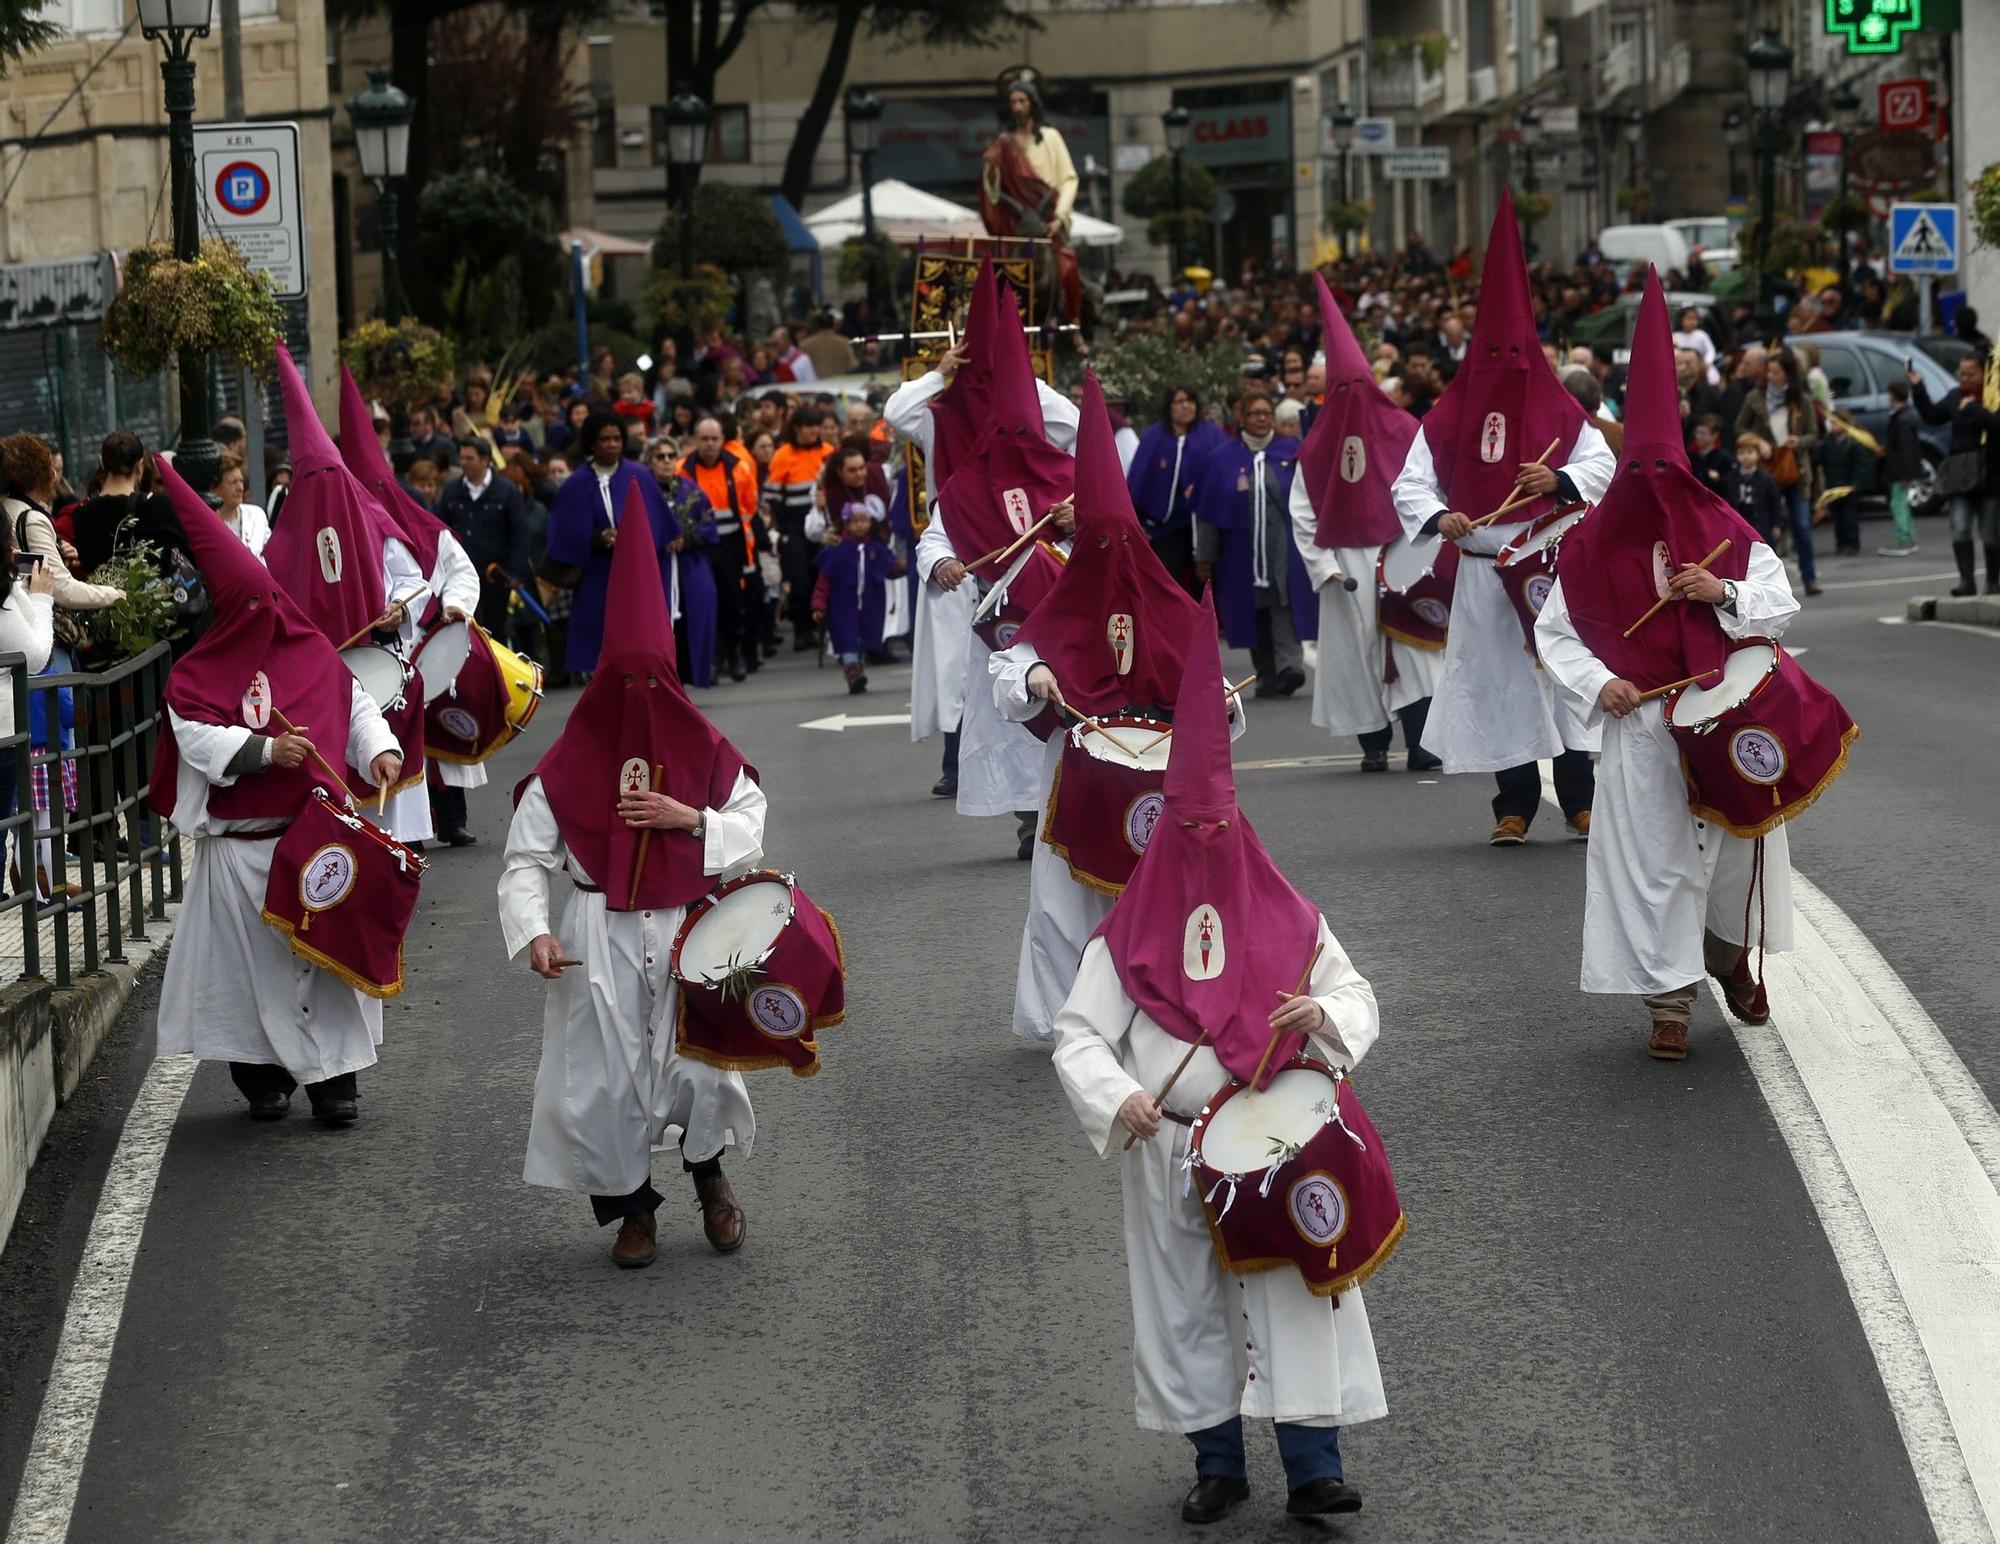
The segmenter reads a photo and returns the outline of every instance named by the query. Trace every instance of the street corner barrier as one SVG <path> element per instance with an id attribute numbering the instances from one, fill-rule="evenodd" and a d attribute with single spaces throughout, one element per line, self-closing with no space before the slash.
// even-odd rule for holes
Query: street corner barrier
<path id="1" fill-rule="evenodd" d="M 38 1153 L 58 1103 L 55 1072 L 52 1000 L 55 990 L 45 981 L 22 981 L 0 989 L 0 1247 L 4 1247 L 25 1188 L 27 1174 Z"/>
<path id="2" fill-rule="evenodd" d="M 1927 620 L 1996 628 L 2000 628 L 2000 596 L 1987 595 L 1975 597 L 1945 597 L 1934 600 L 1932 614 Z"/>

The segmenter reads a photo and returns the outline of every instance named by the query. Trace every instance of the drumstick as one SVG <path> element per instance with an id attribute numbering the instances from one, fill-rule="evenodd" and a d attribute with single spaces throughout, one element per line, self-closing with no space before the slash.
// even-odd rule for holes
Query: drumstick
<path id="1" fill-rule="evenodd" d="M 1675 598 L 1675 592 L 1669 590 L 1640 618 L 1623 632 L 1623 637 L 1627 638 L 1666 605 L 1670 599 Z M 1732 546 L 1732 538 L 1725 538 L 1707 556 L 1694 566 L 1704 572 Z"/>
<path id="2" fill-rule="evenodd" d="M 973 560 L 964 566 L 969 570 L 983 566 L 997 559 L 1003 561 L 1012 557 L 1056 516 L 1059 505 L 1053 507 L 1038 521 L 1008 545 Z"/>
<path id="3" fill-rule="evenodd" d="M 372 622 L 345 642 L 339 645 L 335 652 L 341 652 L 360 643 L 369 637 L 376 629 L 376 623 Z M 406 596 L 392 601 L 388 609 L 405 608 L 413 601 L 423 594 L 427 593 L 427 589 L 419 589 Z"/>
<path id="4" fill-rule="evenodd" d="M 650 826 L 641 830 L 628 895 L 627 910 L 635 909 L 646 856 L 652 830 Z M 654 765 L 651 778 L 651 791 L 657 794 L 664 769 L 661 765 Z"/>
<path id="5" fill-rule="evenodd" d="M 378 795 L 377 820 L 379 824 L 384 815 L 389 786 L 386 781 L 379 786 Z"/>
<path id="6" fill-rule="evenodd" d="M 1283 1035 L 1284 1031 L 1274 1030 L 1250 1083 L 1253 1089 L 1261 1083 L 1265 1070 Z M 1317 945 L 1291 997 L 1295 998 L 1303 994 L 1324 947 L 1323 939 Z M 1284 999 L 1286 995 L 1279 989 L 1273 989 Z"/>
<path id="7" fill-rule="evenodd" d="M 1492 513 L 1471 522 L 1475 528 L 1490 524 L 1503 514 L 1520 504 L 1540 495 L 1529 494 L 1518 486 L 1503 504 Z M 1543 466 L 1559 444 L 1559 437 L 1552 441 L 1542 454 L 1530 465 Z"/>
<path id="8" fill-rule="evenodd" d="M 564 969 L 581 967 L 584 962 L 578 960 L 563 958 L 559 958 L 551 962 L 551 967 L 559 971 Z"/>
<path id="9" fill-rule="evenodd" d="M 1714 675 L 1721 673 L 1719 667 L 1687 678 L 1651 689 L 1640 694 L 1639 701 L 1643 703 L 1661 697 L 1677 689 Z"/>
<path id="10" fill-rule="evenodd" d="M 1065 702 L 1059 702 L 1057 706 L 1061 712 L 1067 713 L 1082 726 L 1100 735 L 1127 755 L 1136 758 L 1144 751 L 1135 751 L 1129 744 L 1113 734 L 1095 719 L 1079 713 Z"/>
<path id="11" fill-rule="evenodd" d="M 1204 1028 L 1155 1098 L 1155 1104 L 1162 1104 L 1199 1049 L 1208 1042 L 1208 1031 Z M 1129 1151 L 1138 1139 L 1137 1133 L 1131 1133 L 1127 1138 L 1121 1151 Z"/>
<path id="12" fill-rule="evenodd" d="M 330 765 L 308 738 L 309 753 L 333 781 L 335 787 L 342 792 L 350 806 L 354 803 L 345 778 Z M 303 732 L 294 727 L 284 714 L 274 706 L 271 710 L 272 716 L 286 733 L 305 738 Z"/>
<path id="13" fill-rule="evenodd" d="M 1258 677 L 1255 673 L 1229 688 L 1225 693 L 1225 707 L 1233 703 L 1243 690 L 1255 682 Z M 1143 756 L 1155 746 L 1170 737 L 1174 731 L 1170 726 L 1140 748 L 1139 755 Z"/>

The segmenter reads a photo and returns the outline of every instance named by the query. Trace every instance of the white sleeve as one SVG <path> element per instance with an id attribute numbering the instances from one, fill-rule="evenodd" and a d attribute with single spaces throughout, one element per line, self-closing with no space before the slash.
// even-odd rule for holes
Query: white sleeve
<path id="1" fill-rule="evenodd" d="M 421 608 L 416 599 L 430 593 L 431 586 L 411 550 L 401 540 L 384 540 L 383 551 L 385 597 L 392 602 L 407 601 L 398 636 L 406 649 L 413 644 L 419 633 Z"/>
<path id="2" fill-rule="evenodd" d="M 1435 470 L 1425 431 L 1420 428 L 1412 441 L 1404 464 L 1392 486 L 1392 498 L 1407 537 L 1415 541 L 1425 524 L 1448 505 L 1436 479 Z"/>
<path id="3" fill-rule="evenodd" d="M 794 383 L 812 383 L 818 380 L 816 367 L 811 358 L 801 350 L 790 363 Z"/>
<path id="4" fill-rule="evenodd" d="M 1560 578 L 1552 586 L 1538 616 L 1534 631 L 1535 648 L 1541 663 L 1580 714 L 1586 728 L 1597 728 L 1605 714 L 1599 696 L 1604 685 L 1616 677 L 1582 642 L 1567 607 Z"/>
<path id="5" fill-rule="evenodd" d="M 1133 1022 L 1133 1005 L 1124 992 L 1104 941 L 1094 937 L 1085 948 L 1075 984 L 1054 1020 L 1056 1041 L 1051 1060 L 1081 1126 L 1100 1156 L 1111 1156 L 1118 1148 L 1121 1129 L 1115 1117 L 1127 1098 L 1143 1089 L 1124 1067 L 1118 1052 Z"/>
<path id="6" fill-rule="evenodd" d="M 740 771 L 728 800 L 720 809 L 705 809 L 704 873 L 719 875 L 746 869 L 760 859 L 768 806 L 766 795 L 746 771 Z"/>
<path id="7" fill-rule="evenodd" d="M 928 462 L 933 452 L 934 423 L 928 408 L 929 402 L 946 388 L 947 383 L 941 373 L 933 370 L 899 387 L 882 405 L 882 416 L 896 432 L 915 442 Z"/>
<path id="8" fill-rule="evenodd" d="M 346 747 L 347 764 L 366 775 L 375 759 L 386 752 L 402 755 L 402 749 L 374 702 L 357 680 L 351 687 L 349 730 Z"/>
<path id="9" fill-rule="evenodd" d="M 1306 477 L 1295 474 L 1291 486 L 1289 508 L 1296 549 L 1305 566 L 1312 588 L 1318 590 L 1331 580 L 1339 570 L 1335 553 L 1317 545 L 1317 515 L 1312 503 Z"/>
<path id="10" fill-rule="evenodd" d="M 556 821 L 539 777 L 530 777 L 510 824 L 498 888 L 499 912 L 505 948 L 510 959 L 517 959 L 534 939 L 552 931 L 549 918 L 549 876 L 562 868 L 565 855 Z"/>
<path id="11" fill-rule="evenodd" d="M 1076 438 L 1080 422 L 1080 414 L 1075 404 L 1045 383 L 1038 380 L 1036 384 L 1048 442 L 1056 448 L 1074 455 Z"/>
<path id="12" fill-rule="evenodd" d="M 269 517 L 263 508 L 248 504 L 239 506 L 238 523 L 240 538 L 248 549 L 261 560 L 271 535 Z"/>
<path id="13" fill-rule="evenodd" d="M 52 595 L 31 594 L 23 581 L 17 580 L 0 611 L 0 652 L 22 652 L 30 676 L 46 669 L 53 647 L 52 617 L 53 605 Z M 0 677 L 0 690 L 6 689 L 4 677 Z"/>
<path id="14" fill-rule="evenodd" d="M 824 539 L 828 526 L 827 516 L 821 508 L 816 506 L 807 512 L 803 527 L 803 534 L 809 543 L 819 543 Z"/>
<path id="15" fill-rule="evenodd" d="M 470 618 L 478 607 L 481 587 L 479 576 L 467 552 L 454 534 L 440 533 L 437 562 L 431 580 L 432 587 L 443 607 L 460 609 Z"/>
<path id="16" fill-rule="evenodd" d="M 1370 983 L 1357 971 L 1322 915 L 1319 925 L 1319 955 L 1309 978 L 1308 991 L 1326 1015 L 1326 1024 L 1314 1037 L 1330 1061 L 1350 1071 L 1374 1044 L 1379 1034 L 1379 1010 Z"/>
<path id="17" fill-rule="evenodd" d="M 1025 722 L 1037 716 L 1045 704 L 1029 692 L 1026 679 L 1033 667 L 1042 661 L 1032 643 L 1021 642 L 989 655 L 988 665 L 995 705 L 1003 718 L 1013 722 Z"/>
<path id="18" fill-rule="evenodd" d="M 177 749 L 182 762 L 216 787 L 231 787 L 237 780 L 226 769 L 254 732 L 247 727 L 239 725 L 218 725 L 186 719 L 170 708 L 169 716 Z"/>
<path id="19" fill-rule="evenodd" d="M 932 517 L 919 537 L 915 555 L 916 568 L 921 580 L 929 581 L 936 566 L 945 559 L 955 559 L 956 554 L 945 527 L 944 517 L 941 508 L 933 511 Z"/>
<path id="20" fill-rule="evenodd" d="M 1753 543 L 1745 578 L 1737 583 L 1737 607 L 1734 615 L 1717 607 L 1717 616 L 1726 634 L 1732 638 L 1759 637 L 1780 638 L 1801 608 L 1791 589 L 1784 564 L 1766 543 Z"/>
<path id="21" fill-rule="evenodd" d="M 1114 432 L 1114 442 L 1118 451 L 1122 470 L 1128 477 L 1140 443 L 1138 434 L 1128 425 Z"/>
<path id="22" fill-rule="evenodd" d="M 1602 433 L 1594 424 L 1586 422 L 1578 436 L 1568 461 L 1561 469 L 1583 501 L 1593 504 L 1599 502 L 1608 488 L 1617 468 L 1616 456 Z"/>

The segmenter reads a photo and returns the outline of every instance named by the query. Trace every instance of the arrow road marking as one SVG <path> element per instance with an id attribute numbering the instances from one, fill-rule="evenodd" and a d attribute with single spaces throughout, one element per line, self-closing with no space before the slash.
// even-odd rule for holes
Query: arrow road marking
<path id="1" fill-rule="evenodd" d="M 843 732 L 849 728 L 903 725 L 907 726 L 911 721 L 911 716 L 908 712 L 899 714 L 869 715 L 857 715 L 839 714 L 806 722 L 798 726 L 804 729 L 836 733 Z"/>

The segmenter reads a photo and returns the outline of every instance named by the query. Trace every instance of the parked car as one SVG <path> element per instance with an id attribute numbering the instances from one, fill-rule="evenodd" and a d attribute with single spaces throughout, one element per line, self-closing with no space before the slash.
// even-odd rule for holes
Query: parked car
<path id="1" fill-rule="evenodd" d="M 1734 247 L 1736 240 L 1736 231 L 1726 216 L 1712 215 L 1672 219 L 1665 222 L 1667 227 L 1679 233 L 1689 247 L 1715 248 Z"/>
<path id="2" fill-rule="evenodd" d="M 1570 341 L 1574 344 L 1595 347 L 1606 346 L 1612 349 L 1615 362 L 1623 363 L 1628 355 L 1641 297 L 1640 293 L 1629 291 L 1622 294 L 1611 304 L 1581 319 L 1575 327 Z M 1730 335 L 1713 298 L 1706 294 L 1673 290 L 1666 295 L 1669 317 L 1677 320 L 1682 309 L 1693 307 L 1699 312 L 1704 329 L 1723 337 Z"/>
<path id="3" fill-rule="evenodd" d="M 1838 411 L 1880 439 L 1885 435 L 1889 411 L 1887 382 L 1904 377 L 1906 366 L 1915 365 L 1933 402 L 1956 387 L 1956 360 L 1971 349 L 1957 339 L 1941 336 L 1916 338 L 1909 334 L 1883 331 L 1852 331 L 1787 336 L 1787 345 L 1809 344 L 1817 350 Z M 1934 487 L 1935 469 L 1947 453 L 1949 425 L 1934 426 L 1918 421 L 1926 467 L 1924 476 L 1911 490 L 1912 511 L 1927 514 L 1942 505 Z"/>
<path id="4" fill-rule="evenodd" d="M 1742 265 L 1739 249 L 1733 245 L 1703 249 L 1700 255 L 1702 262 L 1713 277 L 1721 277 L 1734 272 Z"/>
<path id="5" fill-rule="evenodd" d="M 1689 263 L 1689 243 L 1681 232 L 1667 225 L 1644 224 L 1606 226 L 1598 235 L 1597 249 L 1608 263 L 1621 270 L 1650 263 L 1664 276 L 1670 272 L 1685 273 Z"/>

